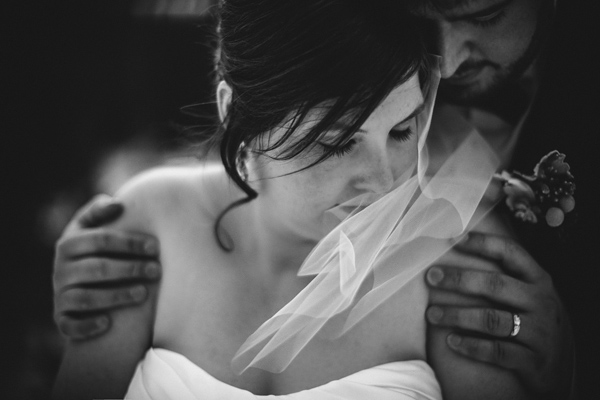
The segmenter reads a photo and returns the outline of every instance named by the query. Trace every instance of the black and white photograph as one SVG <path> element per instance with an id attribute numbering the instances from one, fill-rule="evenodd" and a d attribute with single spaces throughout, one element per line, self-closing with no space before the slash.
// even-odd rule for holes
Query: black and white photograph
<path id="1" fill-rule="evenodd" d="M 600 240 L 600 150 L 599 15 L 593 2 L 578 0 L 64 0 L 8 2 L 5 9 L 3 164 L 4 188 L 2 300 L 3 398 L 21 400 L 131 399 L 136 400 L 256 400 L 265 398 L 287 400 L 573 400 L 598 398 L 600 286 L 596 278 Z"/>

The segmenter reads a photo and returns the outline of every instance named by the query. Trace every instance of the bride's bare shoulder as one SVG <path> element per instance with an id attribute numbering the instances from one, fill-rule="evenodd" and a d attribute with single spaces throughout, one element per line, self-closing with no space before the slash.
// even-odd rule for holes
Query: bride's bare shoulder
<path id="1" fill-rule="evenodd" d="M 215 213 L 214 204 L 220 204 L 224 199 L 218 198 L 229 191 L 225 190 L 230 184 L 222 165 L 204 163 L 195 165 L 158 167 L 141 173 L 130 180 L 114 196 L 125 204 L 124 219 L 130 221 L 137 230 L 156 232 L 156 224 L 190 217 L 194 215 L 208 217 Z"/>
<path id="2" fill-rule="evenodd" d="M 225 177 L 225 173 L 224 169 L 221 165 L 214 163 L 202 163 L 198 164 L 177 166 L 165 166 L 149 169 L 137 175 L 131 179 L 117 192 L 117 196 L 121 198 L 137 197 L 141 194 L 146 194 L 151 193 L 157 195 L 166 195 L 174 191 L 178 192 L 191 190 L 199 186 L 216 184 Z"/>

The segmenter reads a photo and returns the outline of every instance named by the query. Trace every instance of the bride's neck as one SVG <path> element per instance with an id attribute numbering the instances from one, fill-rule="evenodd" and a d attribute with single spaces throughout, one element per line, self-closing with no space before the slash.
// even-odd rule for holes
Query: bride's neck
<path id="1" fill-rule="evenodd" d="M 252 263 L 260 271 L 271 274 L 278 274 L 291 272 L 295 274 L 316 243 L 315 241 L 304 238 L 295 233 L 288 230 L 280 223 L 278 218 L 272 216 L 266 211 L 260 198 L 233 209 L 223 220 L 224 226 L 232 240 L 235 252 L 247 261 Z"/>

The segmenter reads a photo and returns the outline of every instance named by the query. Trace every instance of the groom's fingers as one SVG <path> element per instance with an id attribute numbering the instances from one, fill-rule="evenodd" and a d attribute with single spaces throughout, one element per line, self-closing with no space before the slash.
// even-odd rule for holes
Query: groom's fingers
<path id="1" fill-rule="evenodd" d="M 498 338 L 508 338 L 513 330 L 513 314 L 507 311 L 492 309 L 494 308 L 456 307 L 432 306 L 426 311 L 427 321 L 435 325 L 461 329 L 476 332 Z"/>
<path id="2" fill-rule="evenodd" d="M 62 314 L 88 312 L 98 312 L 123 306 L 131 306 L 142 303 L 147 299 L 148 293 L 148 289 L 142 285 L 134 285 L 130 287 L 102 288 L 82 288 L 76 287 L 66 289 L 55 297 L 55 313 Z"/>
<path id="3" fill-rule="evenodd" d="M 437 265 L 432 267 L 427 271 L 426 278 L 428 285 L 436 289 L 455 292 L 469 296 L 481 297 L 506 306 L 520 309 L 528 305 L 532 301 L 530 292 L 528 288 L 529 285 L 523 282 L 502 273 L 461 268 L 442 265 Z"/>
<path id="4" fill-rule="evenodd" d="M 56 323 L 59 330 L 62 334 L 73 340 L 83 340 L 92 338 L 100 335 L 109 330 L 111 321 L 109 317 L 104 315 L 97 316 L 81 319 L 76 319 L 72 317 L 64 315 L 56 316 Z"/>
<path id="5" fill-rule="evenodd" d="M 79 209 L 75 214 L 65 229 L 65 233 L 71 233 L 83 229 L 97 227 L 113 221 L 119 218 L 122 214 L 124 210 L 123 204 L 104 194 L 99 194 Z"/>
<path id="6" fill-rule="evenodd" d="M 535 362 L 535 355 L 530 349 L 510 340 L 494 340 L 478 338 L 456 333 L 450 333 L 447 338 L 447 343 L 450 348 L 468 358 L 496 365 L 506 369 L 519 370 L 526 369 Z"/>
<path id="7" fill-rule="evenodd" d="M 533 282 L 547 275 L 544 270 L 540 267 L 527 251 L 524 250 L 517 242 L 510 238 L 503 236 L 487 234 L 475 232 L 471 232 L 455 245 L 455 249 L 489 259 L 495 260 L 504 271 L 510 275 L 528 282 Z"/>

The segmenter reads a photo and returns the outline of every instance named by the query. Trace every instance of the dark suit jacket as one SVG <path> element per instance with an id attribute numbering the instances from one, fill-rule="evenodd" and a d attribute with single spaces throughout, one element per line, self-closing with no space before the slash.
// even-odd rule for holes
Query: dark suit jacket
<path id="1" fill-rule="evenodd" d="M 517 231 L 527 248 L 540 264 L 551 273 L 555 284 L 569 311 L 574 329 L 577 352 L 577 369 L 580 399 L 599 398 L 598 375 L 600 359 L 600 334 L 598 318 L 600 314 L 600 281 L 596 277 L 600 268 L 600 87 L 598 78 L 600 67 L 595 54 L 599 46 L 596 14 L 581 4 L 562 2 L 559 6 L 559 12 L 554 31 L 545 51 L 541 72 L 541 85 L 532 109 L 523 129 L 513 160 L 513 168 L 525 173 L 531 173 L 534 165 L 542 156 L 555 149 L 565 154 L 576 183 L 575 199 L 576 208 L 566 221 L 563 228 L 543 228 L 540 223 L 534 227 L 517 223 Z"/>

